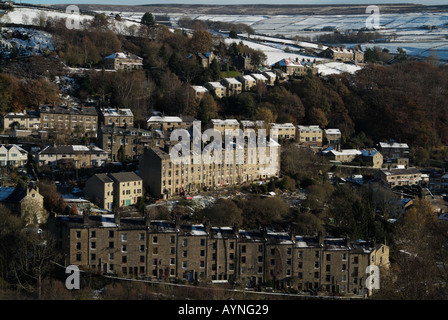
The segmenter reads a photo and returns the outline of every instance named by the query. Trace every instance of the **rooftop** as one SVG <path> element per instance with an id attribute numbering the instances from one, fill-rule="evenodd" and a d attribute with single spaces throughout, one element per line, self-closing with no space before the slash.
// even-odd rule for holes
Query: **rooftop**
<path id="1" fill-rule="evenodd" d="M 224 89 L 225 87 L 219 82 L 208 82 L 207 81 L 206 86 L 207 84 L 214 88 L 219 88 Z"/>
<path id="2" fill-rule="evenodd" d="M 131 109 L 123 109 L 109 108 L 105 108 L 101 110 L 103 115 L 106 116 L 133 116 Z"/>
<path id="3" fill-rule="evenodd" d="M 311 125 L 307 126 L 299 125 L 297 126 L 299 130 L 304 131 L 322 131 L 318 125 Z"/>
<path id="4" fill-rule="evenodd" d="M 40 112 L 43 113 L 65 114 L 76 115 L 86 115 L 97 116 L 97 112 L 95 108 L 96 107 L 85 107 L 63 106 L 49 106 L 45 105 L 40 107 Z"/>
<path id="5" fill-rule="evenodd" d="M 271 123 L 271 127 L 274 128 L 288 128 L 293 129 L 296 127 L 291 123 Z"/>
<path id="6" fill-rule="evenodd" d="M 191 87 L 195 90 L 193 91 L 200 92 L 204 92 L 204 93 L 208 92 L 208 89 L 203 86 L 193 86 Z"/>
<path id="7" fill-rule="evenodd" d="M 328 135 L 333 135 L 338 134 L 340 135 L 341 133 L 342 132 L 338 129 L 325 129 L 325 133 Z"/>
<path id="8" fill-rule="evenodd" d="M 380 142 L 379 144 L 381 148 L 409 148 L 409 147 L 406 143 L 390 142 Z"/>
<path id="9" fill-rule="evenodd" d="M 117 52 L 105 57 L 105 59 L 137 59 L 142 60 L 142 58 L 137 56 L 137 55 L 127 52 Z"/>
<path id="10" fill-rule="evenodd" d="M 8 150 L 13 149 L 11 148 L 15 148 L 18 151 L 23 154 L 25 154 L 29 153 L 18 145 L 14 144 L 5 145 L 7 144 L 2 144 L 1 146 L 0 144 L 0 148 L 4 148 Z"/>
<path id="11" fill-rule="evenodd" d="M 19 113 L 21 112 L 12 112 L 8 113 L 3 116 L 5 118 L 39 118 L 39 116 L 37 112 L 33 111 L 26 111 L 26 112 Z"/>
<path id="12" fill-rule="evenodd" d="M 226 120 L 218 119 L 211 119 L 212 124 L 215 125 L 237 125 L 239 124 L 237 120 L 235 119 L 224 119 Z"/>
<path id="13" fill-rule="evenodd" d="M 257 80 L 261 80 L 266 81 L 268 80 L 264 75 L 260 74 L 251 74 L 251 78 L 252 77 Z"/>
<path id="14" fill-rule="evenodd" d="M 102 173 L 98 174 L 93 175 L 104 183 L 111 183 L 115 182 L 108 176 L 109 175 L 105 173 Z"/>
<path id="15" fill-rule="evenodd" d="M 165 122 L 163 123 L 172 122 L 182 122 L 182 120 L 180 117 L 174 116 L 152 116 L 146 121 L 149 122 L 156 123 Z"/>
<path id="16" fill-rule="evenodd" d="M 40 154 L 64 154 L 85 153 L 107 153 L 105 150 L 101 149 L 96 146 L 92 145 L 87 146 L 83 145 L 57 145 L 53 146 L 47 146 L 42 149 L 39 153 Z"/>
<path id="17" fill-rule="evenodd" d="M 417 174 L 421 174 L 421 173 L 417 168 L 413 167 L 409 168 L 397 168 L 385 169 L 381 169 L 381 172 L 386 175 L 404 175 Z"/>
<path id="18" fill-rule="evenodd" d="M 241 82 L 240 82 L 234 78 L 225 78 L 223 79 L 222 80 L 222 81 L 227 82 L 231 84 L 241 84 Z"/>
<path id="19" fill-rule="evenodd" d="M 123 172 L 113 173 L 109 173 L 109 177 L 118 182 L 125 182 L 138 181 L 143 179 L 134 172 L 130 171 L 131 172 Z"/>
<path id="20" fill-rule="evenodd" d="M 0 202 L 13 203 L 18 203 L 22 201 L 23 199 L 27 194 L 27 189 L 25 189 L 17 187 L 0 187 Z"/>
<path id="21" fill-rule="evenodd" d="M 362 153 L 361 151 L 354 149 L 343 149 L 340 151 L 332 150 L 328 151 L 332 153 L 335 155 L 341 155 L 339 156 L 348 155 L 361 155 Z"/>

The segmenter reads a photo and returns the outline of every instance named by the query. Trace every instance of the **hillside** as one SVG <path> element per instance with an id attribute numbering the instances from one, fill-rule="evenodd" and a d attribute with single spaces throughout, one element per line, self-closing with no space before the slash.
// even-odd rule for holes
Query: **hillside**
<path id="1" fill-rule="evenodd" d="M 246 14 L 261 15 L 294 15 L 298 14 L 323 15 L 350 14 L 365 14 L 366 5 L 270 5 L 263 4 L 257 5 L 209 5 L 177 4 L 154 4 L 133 6 L 125 5 L 80 4 L 79 3 L 80 10 L 100 11 L 151 12 L 155 14 L 173 13 L 194 14 L 237 14 L 242 15 Z M 391 4 L 379 6 L 383 13 L 403 13 L 427 11 L 428 12 L 437 12 L 448 10 L 448 5 L 444 6 L 428 6 L 409 4 Z M 65 8 L 65 5 L 52 5 L 56 8 Z"/>

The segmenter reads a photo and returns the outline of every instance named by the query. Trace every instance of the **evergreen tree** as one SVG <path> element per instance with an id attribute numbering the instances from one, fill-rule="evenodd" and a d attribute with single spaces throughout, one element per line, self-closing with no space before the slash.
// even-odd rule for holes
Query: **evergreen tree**
<path id="1" fill-rule="evenodd" d="M 147 12 L 142 16 L 141 21 L 141 23 L 146 26 L 150 28 L 154 28 L 156 24 L 155 18 L 154 17 L 151 13 Z"/>

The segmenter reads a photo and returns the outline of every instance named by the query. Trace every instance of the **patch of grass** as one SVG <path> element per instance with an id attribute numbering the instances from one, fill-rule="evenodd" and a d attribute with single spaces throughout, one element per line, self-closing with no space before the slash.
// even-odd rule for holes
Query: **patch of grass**
<path id="1" fill-rule="evenodd" d="M 241 75 L 241 72 L 235 71 L 222 71 L 220 72 L 220 76 L 221 80 L 223 78 L 233 78 L 238 76 Z"/>

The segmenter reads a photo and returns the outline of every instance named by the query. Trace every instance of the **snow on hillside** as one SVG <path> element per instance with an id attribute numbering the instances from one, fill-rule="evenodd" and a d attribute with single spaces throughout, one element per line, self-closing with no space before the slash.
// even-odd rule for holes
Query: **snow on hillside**
<path id="1" fill-rule="evenodd" d="M 315 66 L 318 68 L 318 72 L 325 76 L 332 74 L 338 74 L 346 72 L 350 73 L 354 73 L 362 68 L 362 66 L 339 62 L 334 62 L 327 59 L 298 54 L 287 52 L 281 49 L 258 43 L 250 41 L 230 38 L 225 38 L 225 42 L 229 44 L 234 42 L 239 43 L 241 40 L 245 46 L 246 45 L 253 49 L 262 51 L 266 54 L 267 58 L 266 64 L 270 66 L 281 60 L 285 58 L 298 59 L 300 60 L 305 59 L 305 60 L 309 59 L 317 62 Z"/>
<path id="2" fill-rule="evenodd" d="M 294 59 L 298 58 L 300 60 L 305 59 L 309 59 L 319 61 L 323 61 L 326 59 L 293 53 L 285 52 L 284 50 L 274 47 L 263 44 L 257 43 L 252 41 L 236 39 L 229 38 L 225 38 L 225 43 L 228 44 L 235 43 L 233 42 L 239 43 L 240 41 L 245 45 L 253 49 L 262 51 L 266 54 L 267 58 L 266 65 L 272 65 L 281 60 L 285 58 L 290 58 Z"/>
<path id="3" fill-rule="evenodd" d="M 53 51 L 54 49 L 52 41 L 52 37 L 50 33 L 29 28 L 15 27 L 4 27 L 0 29 L 0 55 L 4 57 L 9 57 L 14 48 L 18 50 L 16 52 L 18 56 L 38 55 L 46 53 L 48 51 Z"/>
<path id="4" fill-rule="evenodd" d="M 444 61 L 448 61 L 448 42 L 432 41 L 434 42 L 423 42 L 419 43 L 413 42 L 395 42 L 387 43 L 369 44 L 371 43 L 361 45 L 364 50 L 368 48 L 372 48 L 376 47 L 388 49 L 391 53 L 396 53 L 398 48 L 404 49 L 408 55 L 417 56 L 424 58 L 430 57 L 432 55 Z"/>
<path id="5" fill-rule="evenodd" d="M 260 41 L 272 42 L 281 43 L 285 45 L 294 45 L 306 48 L 318 49 L 320 44 L 302 41 L 296 41 L 289 39 L 272 37 L 259 35 L 252 35 L 249 37 L 253 40 Z M 248 36 L 247 32 L 246 34 L 241 34 L 239 35 L 247 38 Z M 323 45 L 320 48 L 324 50 L 328 47 Z"/>
<path id="6" fill-rule="evenodd" d="M 362 66 L 347 63 L 339 62 L 329 62 L 327 63 L 317 64 L 316 67 L 318 70 L 318 72 L 324 76 L 332 74 L 339 74 L 347 72 L 348 73 L 352 73 L 352 74 L 362 69 Z"/>
<path id="7" fill-rule="evenodd" d="M 45 10 L 36 8 L 23 7 L 19 7 L 15 6 L 13 11 L 10 11 L 0 18 L 0 23 L 7 23 L 25 25 L 31 25 L 38 26 L 40 23 L 40 19 L 55 18 L 62 18 L 73 19 L 74 15 L 69 13 L 62 12 L 49 10 Z M 85 15 L 80 15 L 80 22 L 81 24 L 85 21 L 91 20 L 93 16 Z"/>
<path id="8" fill-rule="evenodd" d="M 42 20 L 45 20 L 49 18 L 60 19 L 66 19 L 71 22 L 74 20 L 79 22 L 80 28 L 88 22 L 93 19 L 93 15 L 81 14 L 77 15 L 69 13 L 47 9 L 23 7 L 15 6 L 13 11 L 7 12 L 4 16 L 0 17 L 0 23 L 24 25 L 39 26 Z M 113 22 L 112 29 L 118 33 L 125 34 L 128 32 L 128 28 L 140 25 L 139 22 L 131 21 L 123 19 L 122 21 L 117 21 L 112 18 L 108 20 Z"/>

